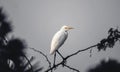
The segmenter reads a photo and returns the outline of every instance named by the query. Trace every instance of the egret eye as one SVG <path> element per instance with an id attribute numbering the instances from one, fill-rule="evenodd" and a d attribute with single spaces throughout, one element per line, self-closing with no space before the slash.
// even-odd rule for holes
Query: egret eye
<path id="1" fill-rule="evenodd" d="M 65 29 L 68 29 L 68 27 L 65 27 Z"/>

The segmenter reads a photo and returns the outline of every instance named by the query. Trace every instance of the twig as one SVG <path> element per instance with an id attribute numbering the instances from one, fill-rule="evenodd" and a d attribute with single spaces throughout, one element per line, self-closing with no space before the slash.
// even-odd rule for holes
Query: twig
<path id="1" fill-rule="evenodd" d="M 26 56 L 25 54 L 24 56 L 28 62 L 31 67 L 32 72 L 34 72 L 33 67 L 31 63 L 27 57 Z"/>
<path id="2" fill-rule="evenodd" d="M 55 68 L 59 67 L 58 66 L 63 64 L 63 61 L 61 61 L 61 62 L 56 64 L 50 68 L 45 71 L 46 72 L 48 72 L 54 69 Z"/>
<path id="3" fill-rule="evenodd" d="M 79 50 L 76 52 L 72 54 L 67 56 L 66 58 L 65 56 L 65 60 L 71 57 L 72 56 L 77 55 L 79 53 L 87 50 L 97 46 L 99 44 L 95 44 L 95 45 L 89 47 L 81 50 Z"/>
<path id="4" fill-rule="evenodd" d="M 65 64 L 64 66 L 74 71 L 79 72 L 80 72 L 80 71 L 67 65 Z"/>
<path id="5" fill-rule="evenodd" d="M 48 55 L 46 55 L 42 52 L 38 50 L 37 50 L 34 48 L 29 48 L 33 50 L 34 50 L 34 51 L 39 53 L 43 55 L 46 59 L 49 65 L 49 68 L 51 68 L 51 63 L 47 56 Z M 52 70 L 50 71 L 52 72 Z"/>

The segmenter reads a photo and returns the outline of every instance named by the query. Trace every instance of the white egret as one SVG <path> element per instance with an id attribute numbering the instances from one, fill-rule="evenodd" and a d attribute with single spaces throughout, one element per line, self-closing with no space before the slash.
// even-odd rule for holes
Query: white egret
<path id="1" fill-rule="evenodd" d="M 54 36 L 51 43 L 51 47 L 50 54 L 52 54 L 61 47 L 64 43 L 68 36 L 68 32 L 67 31 L 71 29 L 73 29 L 73 27 L 67 26 L 63 26 Z"/>
<path id="2" fill-rule="evenodd" d="M 56 51 L 63 59 L 63 56 L 59 53 L 58 49 L 63 45 L 68 36 L 68 32 L 67 31 L 71 29 L 73 29 L 73 27 L 67 26 L 66 25 L 62 26 L 62 27 L 54 36 L 52 40 L 51 45 L 50 53 L 51 55 L 55 53 L 54 58 L 54 62 L 55 64 Z"/>

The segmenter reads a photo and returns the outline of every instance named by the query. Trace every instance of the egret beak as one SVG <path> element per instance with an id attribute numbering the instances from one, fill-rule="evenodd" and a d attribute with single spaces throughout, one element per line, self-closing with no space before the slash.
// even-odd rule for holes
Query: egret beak
<path id="1" fill-rule="evenodd" d="M 74 29 L 74 28 L 69 26 L 68 29 L 71 30 L 69 29 Z"/>

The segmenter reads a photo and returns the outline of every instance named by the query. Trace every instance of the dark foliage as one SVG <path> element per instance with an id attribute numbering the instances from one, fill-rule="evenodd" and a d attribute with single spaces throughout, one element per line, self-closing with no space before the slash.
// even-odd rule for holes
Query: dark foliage
<path id="1" fill-rule="evenodd" d="M 7 35 L 12 31 L 12 27 L 10 23 L 11 22 L 7 22 L 6 17 L 7 17 L 2 11 L 2 7 L 0 7 L 0 72 L 38 72 L 42 70 L 42 66 L 41 69 L 38 64 L 40 63 L 37 62 L 36 64 L 32 65 L 31 63 L 34 59 L 33 57 L 29 59 L 26 57 L 25 53 L 26 45 L 25 41 L 22 40 L 18 38 L 14 38 L 14 39 L 7 40 Z"/>
<path id="2" fill-rule="evenodd" d="M 13 57 L 13 56 L 17 57 L 15 56 L 23 56 L 25 47 L 26 47 L 25 42 L 24 42 L 19 39 L 13 39 L 9 41 L 8 42 L 6 46 L 6 51 L 8 51 L 8 55 Z M 10 58 L 11 58 L 11 57 L 10 56 Z"/>
<path id="3" fill-rule="evenodd" d="M 109 61 L 102 60 L 101 63 L 96 66 L 94 67 L 96 68 L 89 69 L 88 72 L 120 72 L 120 63 L 115 60 L 110 59 Z"/>
<path id="4" fill-rule="evenodd" d="M 4 21 L 6 17 L 5 13 L 4 15 L 2 11 L 4 10 L 2 9 L 4 8 L 0 7 L 0 22 Z"/>
<path id="5" fill-rule="evenodd" d="M 118 31 L 118 29 L 109 28 L 111 29 L 108 31 L 108 37 L 101 40 L 100 43 L 99 42 L 97 46 L 99 51 L 102 50 L 106 50 L 106 48 L 113 48 L 113 47 L 117 41 L 120 41 L 120 31 Z"/>
<path id="6" fill-rule="evenodd" d="M 2 11 L 2 8 L 0 8 L 0 37 L 3 38 L 10 32 L 12 31 L 12 27 L 10 23 L 11 22 L 8 22 L 5 20 L 6 16 L 5 15 Z"/>

